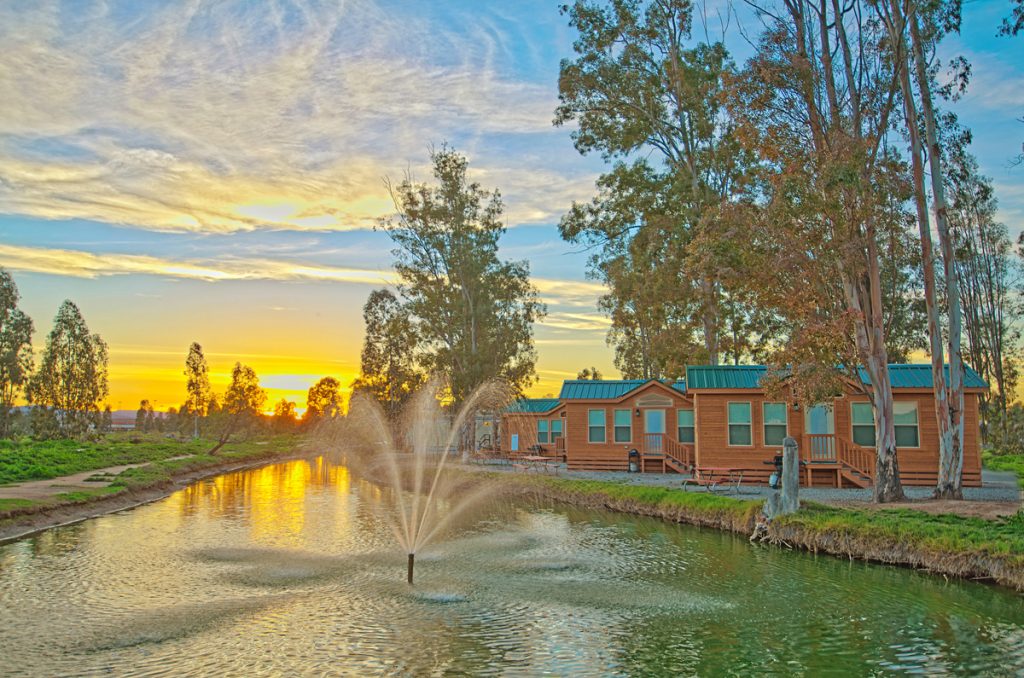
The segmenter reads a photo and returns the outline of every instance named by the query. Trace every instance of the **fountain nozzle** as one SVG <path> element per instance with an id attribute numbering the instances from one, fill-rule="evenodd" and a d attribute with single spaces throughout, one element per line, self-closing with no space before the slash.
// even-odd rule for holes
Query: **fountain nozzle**
<path id="1" fill-rule="evenodd" d="M 409 585 L 413 584 L 414 566 L 415 553 L 409 553 L 408 556 L 407 581 Z"/>

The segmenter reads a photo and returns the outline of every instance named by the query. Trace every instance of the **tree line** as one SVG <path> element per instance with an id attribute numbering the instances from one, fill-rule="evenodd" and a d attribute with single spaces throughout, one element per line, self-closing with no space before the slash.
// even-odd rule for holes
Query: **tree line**
<path id="1" fill-rule="evenodd" d="M 617 366 L 627 378 L 682 378 L 685 364 L 761 361 L 771 366 L 773 392 L 808 402 L 820 402 L 848 387 L 864 393 L 873 402 L 877 435 L 876 500 L 901 499 L 888 365 L 925 350 L 931 357 L 940 447 L 939 497 L 961 496 L 964 357 L 993 385 L 982 406 L 989 428 L 1004 426 L 1018 377 L 1019 256 L 998 220 L 991 179 L 981 175 L 969 149 L 971 135 L 947 106 L 967 88 L 971 65 L 962 57 L 942 64 L 937 47 L 959 30 L 961 3 L 956 0 L 747 0 L 761 29 L 745 36 L 755 52 L 743 65 L 732 61 L 723 39 L 695 38 L 693 7 L 687 0 L 577 0 L 561 9 L 577 33 L 573 57 L 561 61 L 556 125 L 575 123 L 572 138 L 580 154 L 598 153 L 608 164 L 591 202 L 574 204 L 559 224 L 563 239 L 595 248 L 589 273 L 610 287 L 600 303 L 613 321 L 609 336 Z M 1021 27 L 1019 2 L 1000 32 L 1015 36 Z M 864 387 L 857 368 L 867 371 L 872 387 Z"/>
<path id="2" fill-rule="evenodd" d="M 78 307 L 68 299 L 61 304 L 37 368 L 32 349 L 33 321 L 17 306 L 21 296 L 10 273 L 0 267 L 0 438 L 26 434 L 38 439 L 73 438 L 102 434 L 111 430 L 113 421 L 110 405 L 102 403 L 108 395 L 108 346 L 98 334 L 91 333 Z M 159 432 L 209 437 L 215 440 L 214 453 L 235 436 L 257 430 L 288 432 L 307 430 L 342 414 L 341 382 L 331 376 L 322 378 L 308 390 L 306 412 L 298 418 L 294 403 L 283 398 L 275 404 L 273 416 L 263 415 L 268 398 L 253 368 L 236 361 L 229 385 L 219 398 L 210 387 L 208 362 L 199 343 L 192 342 L 185 360 L 186 398 L 180 407 L 158 414 L 149 399 L 142 399 L 134 420 L 136 432 Z M 25 416 L 16 403 L 23 398 L 30 406 Z"/>

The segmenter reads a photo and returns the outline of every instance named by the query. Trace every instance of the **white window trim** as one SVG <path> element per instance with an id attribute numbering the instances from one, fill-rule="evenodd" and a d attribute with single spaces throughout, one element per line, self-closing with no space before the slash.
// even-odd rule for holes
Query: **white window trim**
<path id="1" fill-rule="evenodd" d="M 916 400 L 900 400 L 898 401 L 894 399 L 894 439 L 895 437 L 895 428 L 897 425 L 895 422 L 895 406 L 897 402 L 902 403 L 910 403 L 914 405 L 915 421 L 915 427 L 917 431 L 917 440 L 918 444 L 915 446 L 901 446 L 897 445 L 897 449 L 902 449 L 917 450 L 922 449 L 922 440 L 920 424 L 920 403 Z M 901 426 L 910 426 L 905 424 L 900 425 Z"/>
<path id="2" fill-rule="evenodd" d="M 753 432 L 752 401 L 727 401 L 726 416 L 726 424 L 727 446 L 731 447 L 754 448 Z M 729 417 L 729 404 L 744 404 L 748 406 L 748 410 L 750 414 L 750 422 L 746 424 L 738 423 L 734 425 L 739 426 L 745 425 L 749 427 L 750 431 L 750 444 L 735 444 L 731 442 L 731 423 Z"/>
<path id="3" fill-rule="evenodd" d="M 768 405 L 782 405 L 784 413 L 784 421 L 782 425 L 785 427 L 785 433 L 783 437 L 783 441 L 789 436 L 788 417 L 788 406 L 785 402 L 771 401 L 762 401 L 762 440 L 764 447 L 779 448 L 783 447 L 782 443 L 776 445 L 767 443 L 766 428 L 769 425 L 765 413 L 765 407 Z M 780 424 L 770 424 L 777 427 Z"/>
<path id="4" fill-rule="evenodd" d="M 696 445 L 696 413 L 694 408 L 679 407 L 677 410 L 676 424 L 677 442 L 684 445 Z M 683 427 L 679 425 L 679 416 L 678 412 L 682 411 L 688 411 L 692 413 L 693 419 L 693 425 L 688 427 Z M 689 428 L 693 430 L 693 436 L 694 440 L 691 442 L 684 442 L 680 440 L 681 436 L 679 434 L 680 428 Z"/>
<path id="5" fill-rule="evenodd" d="M 634 428 L 632 418 L 633 413 L 631 409 L 624 409 L 620 408 L 611 410 L 613 414 L 612 421 L 612 443 L 617 444 L 631 444 L 633 441 L 632 433 Z M 616 439 L 616 429 L 620 427 L 615 423 L 615 412 L 627 412 L 627 418 L 629 422 L 628 426 L 629 432 L 629 440 L 621 441 Z"/>
<path id="6" fill-rule="evenodd" d="M 599 445 L 607 444 L 608 440 L 607 431 L 607 409 L 588 409 L 587 424 L 588 433 L 587 440 L 588 444 Z M 603 429 L 603 441 L 593 441 L 591 438 L 591 429 L 597 427 L 591 425 L 590 412 L 602 412 L 604 415 L 604 423 L 601 428 Z"/>
<path id="7" fill-rule="evenodd" d="M 861 445 L 855 441 L 854 430 L 854 426 L 868 426 L 865 424 L 854 424 L 853 411 L 855 405 L 864 405 L 871 406 L 871 402 L 859 401 L 850 402 L 850 441 L 854 444 L 864 449 L 874 449 L 877 445 L 877 432 L 873 416 L 871 425 L 876 443 L 875 445 L 870 446 Z"/>

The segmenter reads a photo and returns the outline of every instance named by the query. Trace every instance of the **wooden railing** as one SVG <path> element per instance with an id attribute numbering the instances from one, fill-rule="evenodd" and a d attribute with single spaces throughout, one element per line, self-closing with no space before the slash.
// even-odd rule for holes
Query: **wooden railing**
<path id="1" fill-rule="evenodd" d="M 837 462 L 835 436 L 832 434 L 806 434 L 804 437 L 804 448 L 802 456 L 805 461 L 814 462 Z"/>
<path id="2" fill-rule="evenodd" d="M 823 463 L 838 463 L 846 466 L 862 475 L 873 478 L 874 456 L 871 450 L 866 450 L 844 438 L 831 434 L 805 434 L 801 456 L 804 461 Z"/>
<path id="3" fill-rule="evenodd" d="M 873 479 L 874 475 L 873 471 L 875 455 L 873 451 L 858 446 L 843 438 L 837 438 L 837 461 L 862 475 Z"/>
<path id="4" fill-rule="evenodd" d="M 555 449 L 556 453 L 561 454 L 565 454 L 566 448 L 565 438 L 562 436 L 558 436 L 555 440 Z"/>
<path id="5" fill-rule="evenodd" d="M 665 434 L 659 433 L 644 433 L 641 454 L 665 454 Z"/>
<path id="6" fill-rule="evenodd" d="M 655 454 L 664 455 L 689 468 L 694 465 L 694 445 L 680 443 L 667 435 L 662 433 L 644 433 L 641 454 Z"/>

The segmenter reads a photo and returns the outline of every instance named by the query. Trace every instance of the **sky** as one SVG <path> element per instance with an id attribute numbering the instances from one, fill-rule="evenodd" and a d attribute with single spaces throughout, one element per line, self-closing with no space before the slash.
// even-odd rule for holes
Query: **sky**
<path id="1" fill-rule="evenodd" d="M 530 395 L 557 394 L 561 381 L 592 365 L 611 378 L 617 376 L 605 338 L 609 322 L 595 307 L 603 287 L 585 277 L 588 253 L 560 240 L 556 225 L 573 201 L 589 200 L 603 164 L 575 152 L 568 128 L 552 126 L 560 59 L 571 57 L 573 33 L 556 2 L 484 0 L 446 2 L 184 0 L 180 2 L 8 0 L 0 6 L 0 265 L 12 273 L 22 295 L 21 307 L 36 321 L 35 348 L 40 351 L 62 300 L 76 301 L 90 327 L 109 343 L 110 406 L 133 410 L 146 397 L 161 411 L 185 399 L 183 365 L 191 341 L 202 343 L 216 390 L 224 390 L 235 360 L 253 366 L 273 402 L 285 397 L 303 407 L 307 390 L 319 377 L 334 376 L 347 386 L 357 375 L 363 332 L 361 309 L 371 289 L 395 284 L 390 241 L 373 226 L 394 210 L 384 180 L 430 179 L 429 149 L 446 141 L 469 158 L 471 178 L 503 193 L 508 228 L 499 252 L 504 259 L 525 259 L 550 314 L 535 327 L 539 380 Z M 943 45 L 944 57 L 963 53 L 973 64 L 973 86 L 953 108 L 974 133 L 974 152 L 996 188 L 1001 218 L 1015 235 L 1024 227 L 1024 168 L 1009 164 L 1024 142 L 1024 38 L 995 38 L 996 28 L 1010 4 L 1001 0 L 966 3 L 963 33 Z M 727 43 L 740 63 L 750 53 L 739 29 L 756 30 L 754 19 L 742 10 L 728 19 Z M 724 0 L 706 3 L 710 35 L 720 34 Z"/>

